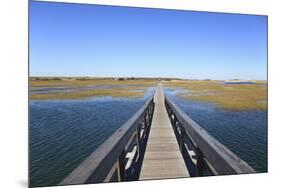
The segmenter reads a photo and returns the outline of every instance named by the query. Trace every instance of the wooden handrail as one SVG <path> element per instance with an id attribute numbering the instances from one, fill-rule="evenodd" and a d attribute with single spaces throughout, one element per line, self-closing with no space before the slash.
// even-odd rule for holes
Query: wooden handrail
<path id="1" fill-rule="evenodd" d="M 194 176 L 203 176 L 207 168 L 213 175 L 240 174 L 249 173 L 253 173 L 256 171 L 245 162 L 219 142 L 181 110 L 177 105 L 172 102 L 169 98 L 165 97 L 165 101 L 166 107 L 168 113 L 176 135 L 178 139 L 180 147 L 184 156 L 192 153 L 196 156 L 189 156 L 189 159 L 194 161 L 196 161 L 192 163 L 195 164 L 195 172 Z"/>
<path id="2" fill-rule="evenodd" d="M 110 181 L 123 181 L 126 179 L 125 174 L 126 159 L 126 155 L 131 145 L 136 143 L 137 147 L 138 155 L 140 155 L 140 151 L 143 151 L 142 140 L 148 137 L 149 127 L 151 123 L 152 116 L 154 108 L 153 98 L 151 97 L 129 120 L 118 129 L 101 145 L 91 154 L 77 167 L 65 178 L 61 182 L 59 185 L 70 185 L 79 184 L 94 183 Z M 117 180 L 111 180 L 113 179 L 117 171 Z"/>
<path id="3" fill-rule="evenodd" d="M 61 182 L 59 185 L 68 185 L 94 183 L 113 181 L 122 181 L 131 180 L 128 176 L 130 167 L 128 168 L 127 154 L 135 151 L 134 156 L 132 160 L 136 160 L 136 164 L 142 162 L 142 157 L 145 152 L 145 145 L 149 134 L 154 108 L 154 103 L 153 98 L 150 98 L 129 120 L 118 129 L 101 145 L 65 178 Z M 209 134 L 187 115 L 175 104 L 165 96 L 165 105 L 182 153 L 187 165 L 189 171 L 195 168 L 193 175 L 190 171 L 191 176 L 201 176 L 213 174 L 215 175 L 253 173 L 256 171 Z M 132 168 L 133 173 L 139 168 Z"/>

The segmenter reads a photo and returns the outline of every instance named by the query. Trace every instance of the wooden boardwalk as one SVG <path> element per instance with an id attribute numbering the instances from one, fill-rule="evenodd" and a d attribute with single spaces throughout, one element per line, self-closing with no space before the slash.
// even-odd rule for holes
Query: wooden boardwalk
<path id="1" fill-rule="evenodd" d="M 59 185 L 70 185 L 118 181 L 125 181 L 174 178 L 196 176 L 238 174 L 256 173 L 254 169 L 210 135 L 186 114 L 175 104 L 169 98 L 165 98 L 163 90 L 162 84 L 158 84 L 154 97 L 149 98 L 147 102 L 125 123 L 119 128 L 102 144 L 94 151 L 78 166 L 66 177 L 61 181 Z M 188 171 L 184 161 L 183 156 L 187 162 L 192 162 Z M 174 131 L 179 138 L 177 141 Z M 172 116 L 172 121 L 168 118 Z M 129 147 L 134 146 L 133 150 Z M 182 146 L 180 151 L 179 145 Z"/>
<path id="2" fill-rule="evenodd" d="M 174 178 L 183 177 L 190 177 L 189 173 L 187 169 L 178 145 L 174 132 L 167 113 L 164 100 L 165 99 L 162 84 L 159 84 L 156 90 L 154 97 L 155 107 L 152 121 L 151 128 L 146 148 L 143 162 L 139 179 L 141 180 L 154 179 Z"/>

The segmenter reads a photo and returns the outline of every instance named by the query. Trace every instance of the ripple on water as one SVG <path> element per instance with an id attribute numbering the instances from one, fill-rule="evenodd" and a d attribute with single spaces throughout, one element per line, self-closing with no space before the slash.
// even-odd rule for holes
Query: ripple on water
<path id="1" fill-rule="evenodd" d="M 219 141 L 236 154 L 244 160 L 250 165 L 258 172 L 267 172 L 267 111 L 234 111 L 224 110 L 210 103 L 198 102 L 177 97 L 174 93 L 169 92 L 167 89 L 166 92 L 167 96 L 171 98 L 181 109 L 201 126 L 205 129 Z"/>
<path id="2" fill-rule="evenodd" d="M 30 173 L 31 186 L 48 186 L 57 184 L 102 143 L 117 129 L 124 123 L 144 104 L 147 98 L 152 95 L 147 94 L 143 99 L 129 99 L 121 98 L 117 99 L 109 98 L 97 98 L 85 100 L 70 100 L 30 101 L 30 162 L 31 166 Z"/>

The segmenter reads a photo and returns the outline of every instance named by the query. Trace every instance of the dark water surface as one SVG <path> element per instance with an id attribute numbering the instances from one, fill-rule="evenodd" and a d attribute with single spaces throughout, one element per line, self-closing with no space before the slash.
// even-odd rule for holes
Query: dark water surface
<path id="1" fill-rule="evenodd" d="M 38 101 L 30 101 L 30 180 L 31 186 L 41 186 L 56 185 L 102 143 L 116 130 L 124 123 L 147 101 L 148 97 L 152 95 L 154 88 L 150 88 L 143 98 L 139 99 L 116 98 L 108 97 L 102 97 L 83 100 L 60 100 Z"/>
<path id="2" fill-rule="evenodd" d="M 56 185 L 87 157 L 91 153 L 136 112 L 147 100 L 152 95 L 155 88 L 150 88 L 142 99 L 135 99 L 104 97 L 95 98 L 83 100 L 65 100 L 33 101 L 30 102 L 30 179 L 31 186 L 45 186 Z M 223 110 L 211 104 L 187 100 L 176 97 L 177 93 L 183 91 L 166 89 L 165 92 L 181 109 L 222 143 L 259 172 L 267 172 L 267 111 L 242 111 L 236 112 Z"/>
<path id="3" fill-rule="evenodd" d="M 180 98 L 176 96 L 177 93 L 182 91 L 178 90 L 165 89 L 166 95 L 171 99 L 188 115 L 209 133 L 233 152 L 245 161 L 257 171 L 260 172 L 267 172 L 267 111 L 236 111 L 224 110 L 214 105 L 209 103 L 197 102 L 190 100 Z"/>

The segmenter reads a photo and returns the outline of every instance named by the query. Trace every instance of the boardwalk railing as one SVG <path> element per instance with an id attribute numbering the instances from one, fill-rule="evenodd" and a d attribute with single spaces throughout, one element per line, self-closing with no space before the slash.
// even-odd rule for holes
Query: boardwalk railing
<path id="1" fill-rule="evenodd" d="M 172 101 L 166 97 L 165 102 L 166 108 L 175 133 L 183 156 L 185 160 L 187 166 L 192 176 L 217 175 L 236 174 L 251 173 L 255 173 L 254 169 L 250 167 L 247 163 L 242 160 L 232 152 L 210 135 L 202 128 L 188 116 L 176 105 Z"/>
<path id="2" fill-rule="evenodd" d="M 153 98 L 150 98 L 141 108 L 136 114 L 118 129 L 99 147 L 88 157 L 61 182 L 60 185 L 67 185 L 93 183 L 115 181 L 120 181 L 129 180 L 128 176 L 133 176 L 136 171 L 137 165 L 140 161 L 141 156 L 144 152 L 146 140 L 147 140 L 151 123 L 154 107 Z"/>

